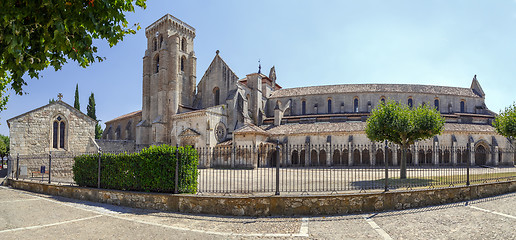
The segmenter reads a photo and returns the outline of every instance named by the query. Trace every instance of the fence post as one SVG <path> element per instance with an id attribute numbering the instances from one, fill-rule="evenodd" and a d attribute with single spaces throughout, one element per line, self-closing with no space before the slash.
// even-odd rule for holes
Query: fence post
<path id="1" fill-rule="evenodd" d="M 388 190 L 388 143 L 386 139 L 385 141 L 385 148 L 384 155 L 385 171 L 385 186 L 384 191 L 387 192 Z"/>
<path id="2" fill-rule="evenodd" d="M 98 171 L 97 188 L 100 188 L 101 186 L 101 158 L 102 152 L 101 148 L 99 148 L 98 153 L 99 154 L 98 159 Z"/>
<path id="3" fill-rule="evenodd" d="M 280 195 L 279 189 L 280 183 L 279 185 L 280 176 L 280 172 L 279 174 L 280 168 L 280 156 L 279 149 L 280 151 L 279 143 L 279 139 L 278 142 L 276 146 L 276 190 L 275 195 Z"/>
<path id="4" fill-rule="evenodd" d="M 175 186 L 174 193 L 177 194 L 178 194 L 178 183 L 179 177 L 178 179 L 179 170 L 178 172 L 179 164 L 179 151 L 178 144 L 176 144 L 176 158 L 175 175 Z"/>
<path id="5" fill-rule="evenodd" d="M 16 170 L 16 180 L 18 180 L 19 176 L 19 171 L 20 173 L 19 166 L 19 153 L 17 153 L 17 157 Z"/>
<path id="6" fill-rule="evenodd" d="M 467 146 L 468 161 L 467 166 L 467 178 L 466 185 L 469 186 L 470 184 L 470 172 L 471 156 L 471 150 L 470 143 L 468 143 Z"/>
<path id="7" fill-rule="evenodd" d="M 50 185 L 51 181 L 51 176 L 52 172 L 51 169 L 52 163 L 51 165 L 52 161 L 52 159 L 51 150 L 49 153 L 49 178 L 48 182 Z"/>

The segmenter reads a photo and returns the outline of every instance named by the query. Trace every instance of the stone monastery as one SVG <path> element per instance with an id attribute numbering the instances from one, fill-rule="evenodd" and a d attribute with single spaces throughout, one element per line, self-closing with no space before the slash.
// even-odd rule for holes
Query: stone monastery
<path id="1" fill-rule="evenodd" d="M 274 66 L 267 76 L 260 71 L 240 77 L 226 64 L 217 50 L 215 57 L 197 85 L 196 58 L 194 51 L 195 28 L 168 14 L 146 28 L 147 46 L 143 60 L 143 95 L 142 110 L 118 117 L 107 122 L 103 137 L 104 144 L 124 140 L 140 147 L 154 144 L 189 145 L 196 147 L 241 146 L 254 146 L 276 142 L 283 144 L 303 146 L 317 145 L 320 149 L 313 149 L 321 164 L 330 164 L 331 160 L 340 161 L 353 151 L 360 150 L 359 157 L 375 152 L 374 148 L 381 148 L 381 143 L 371 143 L 365 134 L 365 122 L 371 111 L 381 100 L 392 99 L 412 106 L 427 104 L 434 105 L 446 120 L 444 133 L 432 139 L 416 143 L 420 146 L 428 146 L 428 152 L 423 150 L 422 154 L 414 154 L 417 162 L 430 161 L 445 158 L 444 162 L 457 163 L 466 157 L 461 152 L 450 154 L 449 148 L 468 147 L 484 154 L 475 158 L 472 163 L 497 165 L 512 162 L 512 156 L 502 155 L 501 150 L 512 148 L 512 143 L 506 138 L 497 134 L 491 125 L 496 115 L 485 106 L 485 95 L 475 75 L 469 88 L 407 84 L 350 84 L 283 89 L 278 83 Z M 287 152 L 288 162 L 301 164 L 311 156 L 309 152 L 301 148 Z M 346 145 L 346 153 L 325 149 L 331 145 Z M 432 160 L 423 160 L 429 152 Z M 323 150 L 327 155 L 320 157 Z"/>

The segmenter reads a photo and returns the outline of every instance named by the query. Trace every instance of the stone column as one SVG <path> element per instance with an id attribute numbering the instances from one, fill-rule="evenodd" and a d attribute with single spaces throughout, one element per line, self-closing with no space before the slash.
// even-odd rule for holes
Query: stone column
<path id="1" fill-rule="evenodd" d="M 470 157 L 470 165 L 473 165 L 471 166 L 475 165 L 475 157 L 474 153 L 475 151 L 473 143 L 468 143 L 468 144 L 470 147 L 470 153 L 469 151 Z"/>
<path id="2" fill-rule="evenodd" d="M 258 166 L 258 161 L 256 151 L 256 147 L 257 146 L 253 145 L 251 150 L 251 156 L 252 166 L 253 168 L 257 168 Z"/>
<path id="3" fill-rule="evenodd" d="M 311 150 L 308 144 L 305 144 L 305 149 L 304 147 L 305 153 L 305 166 L 309 166 L 311 160 L 310 158 L 311 154 L 310 152 Z"/>
<path id="4" fill-rule="evenodd" d="M 456 166 L 457 164 L 457 154 L 456 143 L 454 142 L 452 142 L 450 152 L 450 154 L 452 165 Z"/>
<path id="5" fill-rule="evenodd" d="M 348 143 L 348 164 L 349 166 L 353 166 L 354 161 L 353 156 L 354 156 L 353 152 L 354 148 L 353 150 L 352 145 L 351 143 Z"/>
<path id="6" fill-rule="evenodd" d="M 373 158 L 374 155 L 373 152 L 371 145 L 369 149 L 370 165 L 373 166 L 375 162 L 375 160 Z"/>
<path id="7" fill-rule="evenodd" d="M 493 157 L 494 161 L 494 164 L 492 165 L 497 166 L 499 165 L 500 158 L 499 160 L 499 148 L 500 147 L 496 146 L 494 148 L 494 159 Z"/>
<path id="8" fill-rule="evenodd" d="M 331 152 L 330 143 L 326 143 L 326 156 L 327 154 L 326 161 L 326 166 L 332 166 L 332 160 L 331 155 L 332 157 Z"/>
<path id="9" fill-rule="evenodd" d="M 419 157 L 418 159 L 419 155 L 418 148 L 418 143 L 415 143 L 414 146 L 413 156 L 414 158 L 414 165 L 417 166 L 419 165 Z"/>

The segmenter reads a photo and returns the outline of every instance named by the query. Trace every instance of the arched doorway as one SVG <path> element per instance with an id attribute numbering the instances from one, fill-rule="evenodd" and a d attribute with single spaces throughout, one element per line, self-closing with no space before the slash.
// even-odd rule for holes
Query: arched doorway
<path id="1" fill-rule="evenodd" d="M 341 165 L 341 161 L 340 152 L 338 149 L 335 149 L 333 155 L 333 165 Z"/>
<path id="2" fill-rule="evenodd" d="M 382 149 L 378 149 L 376 152 L 376 165 L 383 165 L 385 164 L 384 159 L 384 153 Z"/>
<path id="3" fill-rule="evenodd" d="M 305 165 L 306 153 L 306 151 L 305 150 L 301 150 L 300 153 L 300 165 L 303 166 Z"/>
<path id="4" fill-rule="evenodd" d="M 487 149 L 482 145 L 478 145 L 475 150 L 475 164 L 479 166 L 482 165 L 486 165 L 487 161 Z"/>
<path id="5" fill-rule="evenodd" d="M 349 165 L 349 153 L 348 149 L 344 149 L 342 152 L 341 164 L 346 166 Z"/>
<path id="6" fill-rule="evenodd" d="M 296 166 L 297 165 L 299 165 L 299 155 L 297 150 L 294 150 L 292 153 L 292 164 Z"/>
<path id="7" fill-rule="evenodd" d="M 356 166 L 361 164 L 361 160 L 360 157 L 361 155 L 359 150 L 357 149 L 356 148 L 353 152 L 353 165 L 357 165 Z"/>
<path id="8" fill-rule="evenodd" d="M 312 150 L 311 153 L 310 157 L 311 165 L 314 166 L 318 166 L 319 164 L 318 159 L 318 155 L 316 150 Z"/>
<path id="9" fill-rule="evenodd" d="M 363 151 L 362 149 L 362 165 L 370 165 L 370 158 L 368 149 L 364 149 Z"/>
<path id="10" fill-rule="evenodd" d="M 323 166 L 326 165 L 327 155 L 325 150 L 323 148 L 321 151 L 320 149 L 319 156 L 319 165 Z"/>

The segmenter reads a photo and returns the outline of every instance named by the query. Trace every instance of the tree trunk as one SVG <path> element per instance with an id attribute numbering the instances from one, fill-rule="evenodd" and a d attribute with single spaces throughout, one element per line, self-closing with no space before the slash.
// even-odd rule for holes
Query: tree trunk
<path id="1" fill-rule="evenodd" d="M 407 145 L 401 145 L 402 150 L 401 153 L 400 171 L 400 179 L 406 179 L 407 177 L 407 171 L 406 164 L 407 160 L 406 155 L 407 149 Z"/>

